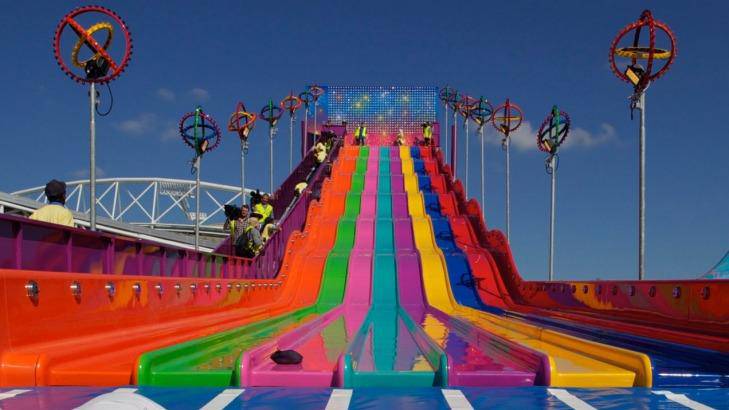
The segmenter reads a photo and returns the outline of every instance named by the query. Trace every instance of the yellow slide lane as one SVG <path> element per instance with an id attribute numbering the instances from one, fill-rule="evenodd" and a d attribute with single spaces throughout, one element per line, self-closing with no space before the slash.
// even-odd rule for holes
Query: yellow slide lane
<path id="1" fill-rule="evenodd" d="M 429 217 L 425 212 L 423 197 L 418 188 L 417 177 L 414 173 L 409 147 L 401 147 L 402 168 L 408 199 L 409 213 L 412 219 L 415 243 L 421 257 L 424 290 L 429 304 L 445 313 L 462 318 L 487 331 L 546 354 L 549 358 L 551 373 L 551 385 L 562 387 L 622 387 L 641 386 L 650 387 L 652 383 L 650 361 L 647 355 L 586 340 L 539 327 L 518 319 L 508 318 L 460 305 L 455 300 L 451 290 L 444 256 L 434 241 L 433 227 Z"/>

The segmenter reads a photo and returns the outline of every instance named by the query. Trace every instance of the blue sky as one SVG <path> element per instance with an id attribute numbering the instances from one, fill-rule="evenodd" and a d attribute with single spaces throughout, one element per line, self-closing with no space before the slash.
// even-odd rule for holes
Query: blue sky
<path id="1" fill-rule="evenodd" d="M 222 124 L 239 99 L 256 109 L 312 82 L 331 84 L 376 84 L 451 85 L 467 93 L 497 101 L 509 97 L 523 107 L 528 121 L 517 140 L 512 161 L 512 245 L 521 273 L 530 279 L 545 278 L 549 180 L 544 171 L 544 155 L 536 150 L 532 135 L 554 103 L 570 113 L 575 129 L 561 155 L 558 187 L 557 278 L 632 278 L 636 276 L 637 121 L 630 121 L 627 98 L 631 89 L 611 74 L 606 57 L 613 36 L 648 6 L 678 34 L 679 57 L 671 71 L 652 86 L 648 95 L 648 213 L 647 232 L 648 278 L 658 279 L 694 276 L 704 272 L 729 249 L 729 121 L 729 84 L 727 47 L 729 4 L 722 1 L 702 1 L 699 6 L 683 1 L 573 1 L 449 2 L 377 1 L 363 2 L 197 2 L 98 2 L 116 10 L 130 24 L 136 49 L 128 71 L 112 85 L 116 104 L 111 116 L 98 120 L 98 164 L 104 176 L 155 176 L 189 178 L 190 151 L 173 131 L 178 118 L 199 103 Z M 70 180 L 86 175 L 88 115 L 86 90 L 66 78 L 57 67 L 50 48 L 53 31 L 60 18 L 79 3 L 61 1 L 5 4 L 0 19 L 3 89 L 4 137 L 0 142 L 0 190 L 9 191 L 40 185 L 52 177 Z M 239 184 L 237 137 L 226 132 L 221 146 L 206 157 L 202 179 L 234 185 Z M 487 223 L 492 227 L 503 228 L 503 155 L 498 145 L 490 143 L 487 154 Z M 252 137 L 249 178 L 253 185 L 268 186 L 266 129 L 259 124 Z M 285 139 L 280 139 L 276 181 L 282 181 L 288 166 Z M 477 140 L 472 138 L 473 159 L 477 158 Z M 478 162 L 473 160 L 472 176 L 478 172 Z"/>

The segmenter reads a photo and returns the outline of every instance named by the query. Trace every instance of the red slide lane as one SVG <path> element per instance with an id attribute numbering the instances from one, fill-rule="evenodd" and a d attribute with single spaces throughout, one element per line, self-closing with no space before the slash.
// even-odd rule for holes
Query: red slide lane
<path id="1" fill-rule="evenodd" d="M 448 215 L 457 243 L 461 246 L 468 258 L 473 270 L 473 275 L 478 283 L 479 296 L 489 305 L 526 313 L 534 313 L 666 340 L 721 351 L 729 351 L 729 315 L 727 306 L 716 306 L 719 297 L 712 301 L 702 300 L 702 316 L 708 316 L 710 320 L 669 318 L 662 310 L 675 310 L 674 305 L 667 308 L 657 307 L 648 303 L 634 309 L 602 304 L 598 310 L 588 303 L 560 303 L 560 299 L 550 298 L 548 291 L 538 290 L 534 283 L 523 281 L 517 271 L 508 245 L 500 231 L 487 231 L 478 202 L 472 200 L 465 204 L 462 186 L 458 180 L 454 183 L 446 182 L 450 191 L 442 190 L 434 184 L 434 192 L 439 192 L 439 198 L 444 214 Z M 638 294 L 641 289 L 647 294 L 656 294 L 656 281 L 638 283 L 632 282 L 604 281 L 596 282 L 555 283 L 541 286 L 554 286 L 550 290 L 556 293 L 594 295 L 600 290 L 604 298 L 610 292 L 615 292 L 613 286 L 620 291 L 633 285 L 633 293 Z M 692 290 L 700 286 L 726 295 L 726 284 L 719 284 L 714 281 L 699 284 L 697 280 L 672 282 L 663 281 L 662 287 L 674 287 L 688 282 Z M 436 160 L 424 159 L 427 170 L 432 171 L 433 167 L 429 163 Z M 450 171 L 445 165 L 445 179 L 449 181 Z M 484 241 L 479 241 L 479 236 L 475 231 L 480 228 Z M 444 175 L 430 175 L 439 179 Z"/>

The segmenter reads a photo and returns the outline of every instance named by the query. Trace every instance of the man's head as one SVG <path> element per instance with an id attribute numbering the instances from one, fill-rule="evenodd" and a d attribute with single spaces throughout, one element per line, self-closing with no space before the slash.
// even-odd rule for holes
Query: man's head
<path id="1" fill-rule="evenodd" d="M 270 195 L 268 194 L 263 194 L 261 198 L 261 202 L 265 205 L 269 203 L 270 199 Z"/>
<path id="2" fill-rule="evenodd" d="M 245 204 L 244 203 L 241 207 L 241 218 L 247 218 L 250 212 L 250 208 L 249 205 Z"/>
<path id="3" fill-rule="evenodd" d="M 49 203 L 54 202 L 65 204 L 66 196 L 66 186 L 65 182 L 60 181 L 53 179 L 46 184 L 45 189 L 45 194 L 47 198 Z"/>
<path id="4" fill-rule="evenodd" d="M 261 215 L 257 213 L 252 213 L 250 219 L 249 217 L 248 223 L 252 228 L 256 229 L 260 227 L 260 220 L 262 219 L 262 215 Z"/>

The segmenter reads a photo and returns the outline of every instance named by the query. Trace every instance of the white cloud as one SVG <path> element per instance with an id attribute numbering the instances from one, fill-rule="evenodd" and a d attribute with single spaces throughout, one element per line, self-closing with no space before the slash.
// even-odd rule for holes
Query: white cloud
<path id="1" fill-rule="evenodd" d="M 125 120 L 115 125 L 123 133 L 131 135 L 141 135 L 153 131 L 157 125 L 157 115 L 150 113 L 141 113 L 136 118 Z"/>
<path id="2" fill-rule="evenodd" d="M 190 93 L 196 100 L 201 102 L 206 101 L 210 98 L 210 95 L 208 91 L 202 88 L 193 88 L 190 92 Z"/>
<path id="3" fill-rule="evenodd" d="M 176 97 L 175 93 L 173 91 L 166 88 L 159 88 L 156 93 L 157 97 L 162 100 L 167 102 L 171 102 L 175 101 Z"/>
<path id="4" fill-rule="evenodd" d="M 572 129 L 566 139 L 562 148 L 590 148 L 601 145 L 616 142 L 618 138 L 615 128 L 611 125 L 607 123 L 602 123 L 597 132 L 592 132 L 580 127 L 576 127 Z M 511 147 L 521 151 L 538 150 L 536 143 L 536 134 L 537 130 L 533 128 L 529 121 L 525 121 L 516 131 L 511 134 Z M 496 145 L 500 145 L 504 135 L 496 131 L 493 127 L 488 127 L 485 132 L 487 142 Z M 459 129 L 459 139 L 463 133 L 462 129 Z"/>
<path id="5" fill-rule="evenodd" d="M 579 147 L 584 147 L 588 148 L 617 141 L 617 134 L 615 128 L 611 125 L 607 123 L 602 123 L 598 131 L 594 133 L 592 133 L 580 127 L 575 127 L 570 133 L 564 143 L 564 148 Z"/>
<path id="6" fill-rule="evenodd" d="M 179 128 L 178 124 L 170 121 L 164 126 L 161 132 L 161 140 L 166 141 L 178 138 L 180 136 L 179 132 Z"/>
<path id="7" fill-rule="evenodd" d="M 160 119 L 156 114 L 150 113 L 141 113 L 134 118 L 125 120 L 115 124 L 115 127 L 124 134 L 135 137 L 140 136 L 151 136 L 158 135 L 161 141 L 167 141 L 175 139 L 179 136 L 178 125 L 175 121 Z"/>
<path id="8" fill-rule="evenodd" d="M 510 134 L 511 143 L 511 147 L 520 151 L 537 150 L 536 143 L 536 132 L 529 121 L 524 121 L 520 127 L 517 130 Z M 488 127 L 485 131 L 486 141 L 496 145 L 501 145 L 503 134 L 499 133 L 494 127 Z"/>

